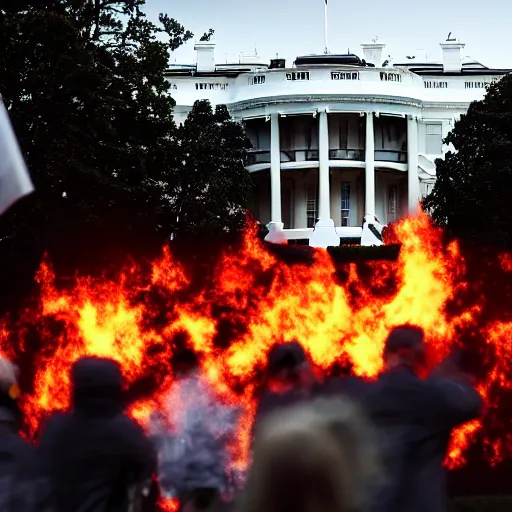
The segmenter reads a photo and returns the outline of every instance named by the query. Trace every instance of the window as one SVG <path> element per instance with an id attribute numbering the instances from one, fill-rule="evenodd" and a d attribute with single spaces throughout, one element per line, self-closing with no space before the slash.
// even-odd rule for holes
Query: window
<path id="1" fill-rule="evenodd" d="M 475 82 L 471 81 L 469 82 L 465 82 L 465 88 L 467 89 L 471 89 L 475 88 L 480 89 L 485 88 L 488 84 L 488 82 L 481 82 L 479 81 Z"/>
<path id="2" fill-rule="evenodd" d="M 388 186 L 388 200 L 387 219 L 388 223 L 396 220 L 398 205 L 397 207 L 398 195 L 397 185 L 393 184 Z"/>
<path id="3" fill-rule="evenodd" d="M 444 89 L 448 88 L 448 84 L 447 82 L 431 81 L 428 81 L 424 83 L 425 88 L 432 88 L 436 89 L 440 88 Z"/>
<path id="4" fill-rule="evenodd" d="M 265 78 L 267 78 L 263 75 L 255 75 L 257 76 L 249 77 L 249 80 L 248 78 L 249 85 L 260 85 L 265 83 Z"/>
<path id="5" fill-rule="evenodd" d="M 341 226 L 349 226 L 350 208 L 350 182 L 342 182 L 341 185 Z"/>
<path id="6" fill-rule="evenodd" d="M 205 83 L 197 83 L 195 84 L 196 88 L 196 90 L 227 90 L 228 88 L 228 84 L 224 83 L 207 83 L 203 82 Z"/>
<path id="7" fill-rule="evenodd" d="M 442 126 L 440 122 L 435 124 L 426 124 L 426 154 L 431 155 L 442 155 Z"/>
<path id="8" fill-rule="evenodd" d="M 304 71 L 302 72 L 290 72 L 286 73 L 286 80 L 295 81 L 305 81 L 310 79 L 310 75 L 309 71 Z"/>
<path id="9" fill-rule="evenodd" d="M 331 72 L 331 79 L 334 80 L 359 80 L 359 72 Z"/>
<path id="10" fill-rule="evenodd" d="M 317 220 L 318 214 L 318 202 L 317 189 L 316 185 L 309 185 L 306 190 L 307 200 L 306 210 L 307 212 L 307 228 L 313 228 Z"/>
<path id="11" fill-rule="evenodd" d="M 401 82 L 402 80 L 402 76 L 398 73 L 393 73 L 381 72 L 380 75 L 381 81 L 386 81 Z"/>

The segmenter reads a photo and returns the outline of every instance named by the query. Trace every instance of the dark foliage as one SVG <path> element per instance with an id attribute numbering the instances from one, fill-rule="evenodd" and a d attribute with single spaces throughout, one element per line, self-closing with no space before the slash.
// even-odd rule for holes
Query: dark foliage
<path id="1" fill-rule="evenodd" d="M 214 112 L 208 100 L 196 101 L 184 124 L 179 127 L 177 135 L 180 143 L 179 152 L 179 162 L 175 180 L 169 183 L 166 192 L 172 202 L 172 206 L 177 216 L 175 232 L 178 236 L 182 233 L 189 235 L 207 233 L 211 236 L 239 230 L 245 225 L 246 215 L 245 209 L 252 184 L 247 168 L 247 150 L 252 146 L 240 123 L 233 121 L 224 105 L 218 105 Z"/>
<path id="2" fill-rule="evenodd" d="M 175 166 L 173 154 L 169 149 L 176 131 L 172 118 L 173 102 L 168 93 L 169 87 L 164 75 L 170 51 L 191 37 L 176 21 L 162 16 L 162 29 L 148 21 L 142 11 L 144 0 L 78 2 L 74 0 L 46 2 L 17 2 L 0 11 L 0 43 L 3 49 L 0 71 L 0 90 L 9 112 L 37 190 L 32 201 L 26 202 L 27 206 L 2 219 L 1 234 L 7 237 L 24 235 L 41 240 L 46 244 L 90 223 L 104 230 L 127 232 L 144 229 L 152 233 L 165 232 L 165 217 L 170 213 L 162 197 L 159 181 L 164 180 Z M 156 36 L 166 31 L 169 42 L 161 42 Z"/>
<path id="3" fill-rule="evenodd" d="M 219 106 L 214 113 L 207 102 L 197 104 L 183 127 L 177 128 L 173 120 L 173 102 L 166 77 L 169 54 L 194 36 L 169 15 L 161 14 L 157 25 L 148 20 L 143 11 L 145 0 L 44 0 L 0 0 L 0 92 L 7 107 L 37 191 L 16 205 L 0 219 L 0 280 L 6 305 L 31 288 L 33 272 L 45 251 L 63 274 L 72 274 L 77 267 L 88 274 L 111 264 L 118 265 L 126 255 L 152 257 L 172 233 L 211 234 L 238 229 L 242 224 L 249 179 L 245 169 L 247 141 L 240 124 L 233 122 L 225 107 Z M 209 40 L 215 33 L 211 29 L 200 39 Z"/>
<path id="4" fill-rule="evenodd" d="M 488 86 L 486 97 L 481 101 L 476 101 L 471 104 L 466 115 L 462 116 L 445 140 L 445 144 L 452 144 L 456 152 L 448 152 L 444 160 L 440 159 L 436 161 L 437 173 L 437 181 L 431 194 L 424 200 L 423 207 L 432 217 L 435 223 L 446 227 L 450 235 L 471 242 L 508 248 L 512 247 L 512 203 L 509 198 L 512 187 L 512 74 Z"/>
<path id="5" fill-rule="evenodd" d="M 201 42 L 209 42 L 214 35 L 214 31 L 213 29 L 209 29 L 209 31 L 203 34 L 200 39 Z"/>

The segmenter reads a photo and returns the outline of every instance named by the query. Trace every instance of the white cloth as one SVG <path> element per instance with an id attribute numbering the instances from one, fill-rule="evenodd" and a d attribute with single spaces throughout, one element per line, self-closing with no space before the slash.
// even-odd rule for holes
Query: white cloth
<path id="1" fill-rule="evenodd" d="M 152 416 L 150 428 L 157 449 L 159 461 L 159 479 L 160 487 L 165 496 L 178 497 L 185 493 L 202 488 L 218 489 L 221 493 L 228 490 L 233 481 L 231 456 L 228 446 L 236 435 L 236 429 L 241 410 L 221 402 L 204 378 L 197 374 L 174 382 L 169 394 L 163 405 L 162 410 Z"/>
<path id="2" fill-rule="evenodd" d="M 24 196 L 29 194 L 35 190 L 31 180 L 25 163 L 23 158 L 6 109 L 0 96 L 0 216 L 15 202 Z"/>
<path id="3" fill-rule="evenodd" d="M 17 379 L 18 369 L 13 363 L 6 359 L 0 357 L 0 382 L 10 385 L 17 384 Z"/>

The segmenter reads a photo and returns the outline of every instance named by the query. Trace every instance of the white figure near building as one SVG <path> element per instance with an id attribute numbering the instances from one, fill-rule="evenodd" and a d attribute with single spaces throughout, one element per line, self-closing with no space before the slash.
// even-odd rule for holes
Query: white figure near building
<path id="1" fill-rule="evenodd" d="M 197 64 L 185 66 L 172 65 L 168 73 L 172 96 L 176 100 L 175 117 L 177 124 L 184 120 L 196 99 L 209 99 L 213 106 L 225 103 L 234 119 L 243 122 L 254 149 L 250 150 L 248 169 L 256 182 L 251 208 L 257 219 L 269 227 L 268 241 L 305 240 L 314 247 L 339 245 L 340 239 L 361 238 L 363 219 L 378 217 L 385 225 L 418 210 L 420 200 L 432 189 L 436 177 L 435 160 L 443 157 L 448 149 L 442 142 L 458 117 L 466 111 L 472 101 L 484 98 L 486 84 L 502 77 L 509 70 L 491 69 L 463 55 L 464 44 L 450 38 L 441 45 L 442 60 L 430 63 L 411 55 L 402 63 L 391 64 L 384 54 L 385 44 L 376 41 L 362 45 L 362 59 L 355 55 L 325 54 L 297 57 L 291 67 L 281 58 L 263 64 L 257 56 L 240 56 L 237 64 L 216 64 L 214 56 L 214 43 L 196 42 Z"/>

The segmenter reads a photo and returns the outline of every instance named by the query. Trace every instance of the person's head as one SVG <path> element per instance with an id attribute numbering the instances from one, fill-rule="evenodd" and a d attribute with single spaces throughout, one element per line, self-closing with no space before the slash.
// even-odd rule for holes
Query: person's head
<path id="1" fill-rule="evenodd" d="M 172 368 L 175 378 L 179 379 L 188 377 L 196 371 L 199 367 L 199 361 L 198 357 L 193 350 L 186 348 L 188 349 L 177 350 L 173 355 L 171 360 L 171 364 Z"/>
<path id="2" fill-rule="evenodd" d="M 390 369 L 403 367 L 416 372 L 422 371 L 426 363 L 426 358 L 424 336 L 424 331 L 419 327 L 411 325 L 402 325 L 393 328 L 389 334 L 385 342 L 383 356 L 386 369 Z"/>
<path id="3" fill-rule="evenodd" d="M 274 345 L 271 349 L 268 355 L 267 366 L 267 373 L 270 381 L 279 382 L 286 385 L 291 385 L 298 386 L 306 384 L 310 370 L 310 365 L 305 350 L 297 341 L 292 342 L 280 343 Z"/>
<path id="4" fill-rule="evenodd" d="M 249 470 L 244 496 L 241 501 L 239 512 L 290 512 L 344 512 L 356 510 L 363 506 L 367 486 L 378 474 L 372 433 L 361 411 L 349 401 L 324 399 L 294 407 L 282 412 L 276 412 L 263 422 L 255 442 L 252 466 Z"/>
<path id="5" fill-rule="evenodd" d="M 122 377 L 120 365 L 114 360 L 96 357 L 82 357 L 73 364 L 71 372 L 72 396 L 74 408 L 89 415 L 111 415 L 119 413 L 124 409 L 122 385 Z"/>

